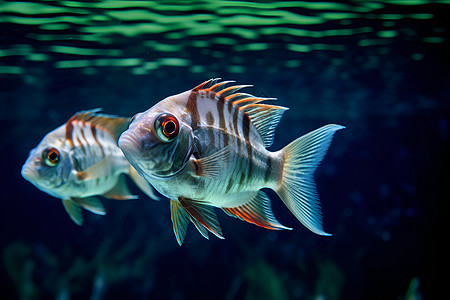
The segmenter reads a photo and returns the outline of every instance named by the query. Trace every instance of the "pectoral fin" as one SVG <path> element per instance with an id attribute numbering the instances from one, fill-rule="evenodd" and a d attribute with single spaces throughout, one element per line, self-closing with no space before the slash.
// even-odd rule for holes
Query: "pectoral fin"
<path id="1" fill-rule="evenodd" d="M 83 222 L 83 218 L 82 211 L 81 207 L 70 199 L 63 199 L 62 202 L 64 207 L 66 211 L 69 215 L 72 220 L 78 225 L 81 226 Z"/>
<path id="2" fill-rule="evenodd" d="M 94 197 L 88 197 L 84 198 L 71 198 L 72 202 L 93 213 L 99 215 L 106 215 L 106 212 L 102 203 L 98 198 Z"/>
<path id="3" fill-rule="evenodd" d="M 83 219 L 82 208 L 83 208 L 93 213 L 100 215 L 105 215 L 106 213 L 104 208 L 100 200 L 94 197 L 88 197 L 84 198 L 77 198 L 63 199 L 62 202 L 64 207 L 66 211 L 70 217 L 77 225 L 81 226 L 83 223 Z"/>
<path id="4" fill-rule="evenodd" d="M 209 156 L 199 159 L 194 160 L 195 171 L 197 176 L 204 177 L 216 177 L 223 168 L 226 162 L 229 157 L 229 146 L 223 148 L 217 152 Z"/>
<path id="5" fill-rule="evenodd" d="M 255 197 L 253 197 L 247 204 L 237 207 L 229 208 L 223 207 L 223 211 L 229 215 L 259 226 L 268 229 L 276 229 L 274 230 L 286 229 L 290 230 L 293 228 L 286 227 L 282 225 L 278 222 L 273 214 L 268 196 L 262 191 L 258 191 Z"/>
<path id="6" fill-rule="evenodd" d="M 110 175 L 114 172 L 114 165 L 115 161 L 114 157 L 111 155 L 104 158 L 95 164 L 91 166 L 83 171 L 78 172 L 78 178 L 81 180 L 90 180 Z"/>
<path id="7" fill-rule="evenodd" d="M 154 188 L 141 176 L 140 176 L 138 172 L 130 165 L 129 175 L 130 177 L 133 181 L 139 188 L 139 189 L 152 199 L 158 201 L 161 199 L 155 194 Z"/>
<path id="8" fill-rule="evenodd" d="M 221 228 L 216 215 L 212 207 L 207 205 L 201 204 L 191 199 L 179 197 L 179 201 L 184 208 L 188 212 L 190 216 L 196 220 L 208 230 L 219 238 L 224 239 Z M 196 226 L 198 229 L 198 224 L 193 222 Z M 199 230 L 202 235 L 204 235 L 201 230 Z"/>
<path id="9" fill-rule="evenodd" d="M 128 188 L 126 181 L 126 177 L 122 174 L 120 174 L 117 182 L 115 186 L 110 190 L 102 195 L 106 198 L 118 200 L 129 200 L 136 199 L 139 197 L 135 195 L 132 195 Z"/>

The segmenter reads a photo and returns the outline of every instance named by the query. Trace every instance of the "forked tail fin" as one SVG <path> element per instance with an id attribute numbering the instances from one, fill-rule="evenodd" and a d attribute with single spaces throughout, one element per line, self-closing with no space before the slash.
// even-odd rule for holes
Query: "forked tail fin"
<path id="1" fill-rule="evenodd" d="M 313 174 L 327 152 L 335 132 L 346 127 L 339 125 L 329 124 L 304 135 L 292 142 L 280 151 L 284 161 L 283 172 L 277 193 L 284 203 L 299 221 L 310 230 L 316 234 L 328 236 L 331 235 L 323 230 L 321 208 Z"/>

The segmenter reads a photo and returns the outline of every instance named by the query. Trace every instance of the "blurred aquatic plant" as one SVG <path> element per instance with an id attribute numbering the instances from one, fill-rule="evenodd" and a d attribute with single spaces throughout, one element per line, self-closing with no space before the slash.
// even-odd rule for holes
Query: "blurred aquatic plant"
<path id="1" fill-rule="evenodd" d="M 132 281 L 139 287 L 139 294 L 146 295 L 152 290 L 155 279 L 155 267 L 156 259 L 161 256 L 162 251 L 170 251 L 171 247 L 168 241 L 173 239 L 171 235 L 162 235 L 159 240 L 149 239 L 142 245 L 143 238 L 147 236 L 147 232 L 144 227 L 140 227 L 130 233 L 120 230 L 113 234 L 106 236 L 96 248 L 92 248 L 92 257 L 77 252 L 75 247 L 64 247 L 61 253 L 52 253 L 44 244 L 26 244 L 22 242 L 15 242 L 4 248 L 3 255 L 3 263 L 8 274 L 15 285 L 15 289 L 20 299 L 26 300 L 52 297 L 60 300 L 69 299 L 74 295 L 89 295 L 89 300 L 102 300 L 114 289 L 114 283 L 124 283 Z M 165 241 L 168 245 L 161 247 L 157 244 Z"/>
<path id="2" fill-rule="evenodd" d="M 299 234 L 291 236 L 281 244 L 278 240 L 278 232 L 264 233 L 259 233 L 257 239 L 240 238 L 232 237 L 237 244 L 239 250 L 233 250 L 235 258 L 234 267 L 236 274 L 231 282 L 225 299 L 322 299 L 336 300 L 342 298 L 342 292 L 347 281 L 344 275 L 344 271 L 335 258 L 328 252 L 335 252 L 336 245 L 330 240 L 328 249 L 317 249 L 314 245 L 319 239 Z M 245 234 L 252 236 L 251 232 Z M 313 248 L 315 252 L 310 252 Z"/>
<path id="3" fill-rule="evenodd" d="M 290 299 L 282 280 L 284 276 L 271 267 L 263 260 L 257 260 L 254 264 L 250 265 L 245 269 L 244 274 L 245 279 L 248 284 L 244 299 L 248 300 L 269 299 L 275 299 L 284 300 Z"/>
<path id="4" fill-rule="evenodd" d="M 20 300 L 38 299 L 37 289 L 33 281 L 33 275 L 35 267 L 34 261 L 30 258 L 31 250 L 27 245 L 21 242 L 14 242 L 3 249 L 3 265 L 14 284 Z"/>
<path id="5" fill-rule="evenodd" d="M 66 266 L 61 257 L 58 257 L 48 251 L 44 245 L 30 246 L 22 242 L 15 242 L 5 247 L 3 254 L 3 262 L 9 276 L 15 284 L 16 291 L 20 299 L 40 299 L 46 295 L 52 295 L 57 299 L 68 299 L 68 295 L 81 289 L 85 288 L 84 284 L 80 284 L 90 269 L 87 263 L 82 257 L 75 257 L 70 266 Z"/>
<path id="6" fill-rule="evenodd" d="M 420 282 L 419 278 L 415 277 L 412 279 L 411 280 L 404 298 L 404 300 L 420 300 L 422 299 L 422 295 L 420 294 L 418 290 L 419 288 Z"/>
<path id="7" fill-rule="evenodd" d="M 316 284 L 316 292 L 317 298 L 322 298 L 330 300 L 336 300 L 341 299 L 340 294 L 342 289 L 344 285 L 345 280 L 343 272 L 336 263 L 328 259 L 317 259 L 317 266 L 319 274 Z"/>

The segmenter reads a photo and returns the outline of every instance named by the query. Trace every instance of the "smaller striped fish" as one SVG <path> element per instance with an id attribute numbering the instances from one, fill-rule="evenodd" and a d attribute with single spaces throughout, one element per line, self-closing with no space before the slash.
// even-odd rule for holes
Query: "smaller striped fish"
<path id="1" fill-rule="evenodd" d="M 32 149 L 21 171 L 22 176 L 38 188 L 52 196 L 62 199 L 65 209 L 73 221 L 80 226 L 83 222 L 82 208 L 99 215 L 106 215 L 102 202 L 94 196 L 100 195 L 106 198 L 120 200 L 135 199 L 139 196 L 132 195 L 127 187 L 125 174 L 129 175 L 141 190 L 151 198 L 157 199 L 152 187 L 142 178 L 128 162 L 117 145 L 118 137 L 126 128 L 130 119 L 98 113 L 100 109 L 81 111 L 74 115 L 64 124 L 46 135 L 36 148 Z"/>
<path id="2" fill-rule="evenodd" d="M 188 91 L 164 99 L 148 110 L 133 117 L 129 128 L 119 138 L 119 147 L 136 170 L 162 194 L 170 199 L 171 216 L 175 235 L 179 245 L 183 242 L 189 222 L 193 223 L 199 232 L 208 239 L 208 231 L 223 239 L 222 232 L 213 207 L 221 208 L 226 214 L 268 229 L 291 229 L 280 224 L 273 215 L 269 198 L 261 189 L 269 188 L 275 191 L 284 203 L 300 222 L 313 232 L 320 235 L 330 235 L 323 230 L 320 205 L 313 177 L 313 173 L 327 152 L 335 132 L 345 127 L 334 124 L 326 125 L 295 140 L 279 151 L 272 152 L 265 149 L 272 144 L 275 128 L 287 108 L 267 103 L 271 98 L 262 98 L 238 91 L 248 85 L 227 85 L 230 81 L 221 82 L 217 79 L 211 79 Z"/>

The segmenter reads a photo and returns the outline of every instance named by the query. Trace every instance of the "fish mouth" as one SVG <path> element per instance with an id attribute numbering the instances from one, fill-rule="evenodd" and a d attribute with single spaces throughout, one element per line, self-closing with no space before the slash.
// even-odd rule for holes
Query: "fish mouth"
<path id="1" fill-rule="evenodd" d="M 155 163 L 153 158 L 150 154 L 149 148 L 144 146 L 142 140 L 143 138 L 137 135 L 131 131 L 125 131 L 120 137 L 118 143 L 119 147 L 122 151 L 124 155 L 131 165 L 139 172 L 145 174 L 144 178 L 153 177 L 147 173 L 151 170 L 155 168 Z"/>
<path id="2" fill-rule="evenodd" d="M 130 132 L 124 132 L 120 137 L 118 143 L 119 147 L 123 152 L 126 156 L 127 154 L 128 153 L 142 153 L 143 149 L 142 144 L 138 137 L 134 134 Z"/>
<path id="3" fill-rule="evenodd" d="M 177 175 L 184 167 L 176 170 L 172 170 L 172 164 L 168 163 L 173 160 L 172 154 L 173 150 L 167 151 L 164 149 L 157 149 L 162 143 L 151 143 L 146 135 L 142 136 L 135 132 L 131 131 L 125 131 L 119 139 L 118 144 L 123 153 L 132 166 L 137 170 L 145 174 L 145 178 L 150 178 L 154 180 L 167 179 Z"/>
<path id="4" fill-rule="evenodd" d="M 131 164 L 136 168 L 144 161 L 148 162 L 153 160 L 150 154 L 152 149 L 145 145 L 145 140 L 143 141 L 144 138 L 130 131 L 125 131 L 120 137 L 118 143 L 119 147 L 122 151 L 124 155 Z"/>
<path id="5" fill-rule="evenodd" d="M 26 180 L 30 182 L 34 182 L 38 176 L 37 172 L 35 172 L 35 170 L 27 165 L 24 165 L 22 168 L 21 173 L 22 177 L 26 179 Z"/>

